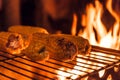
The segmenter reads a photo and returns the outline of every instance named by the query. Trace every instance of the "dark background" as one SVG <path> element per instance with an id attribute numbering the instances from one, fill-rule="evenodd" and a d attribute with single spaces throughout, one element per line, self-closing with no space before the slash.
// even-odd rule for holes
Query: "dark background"
<path id="1" fill-rule="evenodd" d="M 84 27 L 80 24 L 81 20 L 81 15 L 86 13 L 85 10 L 86 5 L 90 3 L 93 3 L 94 5 L 94 0 L 51 0 L 51 2 L 48 0 L 0 0 L 1 3 L 0 4 L 1 5 L 0 10 L 0 31 L 6 31 L 9 26 L 16 25 L 22 25 L 37 26 L 45 28 L 51 33 L 55 33 L 58 29 L 59 30 L 63 33 L 70 34 L 73 18 L 73 13 L 76 13 L 78 17 L 77 30 L 80 31 L 78 30 Z M 98 0 L 103 4 L 104 8 L 104 12 L 101 19 L 106 26 L 106 27 L 108 30 L 110 26 L 114 24 L 115 20 L 112 16 L 107 10 L 105 7 L 105 4 L 107 0 Z M 120 13 L 119 9 L 118 9 L 120 6 L 120 0 L 113 0 L 113 10 L 114 8 L 119 15 Z"/>

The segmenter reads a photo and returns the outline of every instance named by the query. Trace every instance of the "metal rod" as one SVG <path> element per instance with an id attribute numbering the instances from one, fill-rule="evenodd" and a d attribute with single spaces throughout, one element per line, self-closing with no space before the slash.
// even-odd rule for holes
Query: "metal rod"
<path id="1" fill-rule="evenodd" d="M 45 69 L 48 68 L 50 68 L 51 69 L 60 71 L 68 73 L 75 75 L 79 75 L 79 77 L 83 76 L 86 77 L 84 76 L 89 76 L 90 74 L 94 74 L 100 71 L 100 70 L 107 69 L 110 67 L 112 67 L 116 64 L 120 62 L 120 58 L 117 56 L 120 56 L 120 50 L 116 50 L 108 48 L 105 48 L 97 46 L 92 45 L 92 49 L 91 55 L 92 55 L 94 56 L 81 56 L 81 55 L 76 57 L 76 58 L 81 60 L 81 59 L 86 61 L 90 61 L 92 63 L 98 63 L 96 64 L 92 64 L 85 62 L 74 60 L 73 59 L 73 63 L 65 62 L 54 59 L 50 59 L 45 63 L 49 63 L 49 65 L 39 62 L 33 61 L 23 57 L 24 55 L 17 56 L 15 55 L 3 52 L 0 52 L 1 53 L 0 56 L 3 57 L 3 61 L 2 58 L 0 61 L 6 64 L 16 67 L 31 73 L 51 79 L 52 78 L 48 76 L 43 74 L 40 74 L 36 72 L 29 70 L 26 68 L 22 68 L 21 66 L 8 62 L 8 60 L 11 60 L 17 63 L 20 63 L 24 65 L 32 67 L 38 70 L 44 71 L 51 74 L 56 75 L 58 75 L 57 73 L 53 72 L 50 71 L 52 70 Z M 66 68 L 68 68 L 72 70 L 74 68 L 70 66 L 72 66 L 75 65 L 79 67 L 93 70 L 92 72 L 88 72 L 83 70 L 75 69 L 73 70 L 76 70 L 86 73 L 85 75 L 78 74 L 70 72 L 64 71 L 66 70 L 60 70 L 59 68 L 52 66 L 55 65 Z M 30 77 L 29 76 L 29 75 L 24 74 L 21 72 L 17 72 L 17 71 L 10 68 L 1 64 L 0 65 L 0 66 L 7 69 L 19 74 L 32 79 L 34 78 Z M 98 53 L 94 53 L 92 54 L 92 52 L 102 52 L 104 54 L 112 55 L 114 56 L 119 58 L 116 58 L 103 55 L 99 55 L 99 53 L 97 54 Z M 95 69 L 87 67 L 88 66 L 78 65 L 81 64 L 88 65 L 92 66 L 99 67 L 99 69 Z M 37 68 L 37 66 L 24 62 L 24 60 L 29 61 L 27 62 L 33 63 L 39 65 Z M 0 73 L 0 75 L 8 77 L 6 76 L 8 75 L 2 74 Z M 43 68 L 38 67 L 41 66 L 45 67 L 47 68 L 41 69 Z M 97 65 L 97 64 L 101 64 L 105 66 L 103 66 Z M 59 75 L 60 76 L 66 77 L 63 75 Z M 112 63 L 107 63 L 107 62 L 111 62 Z M 17 59 L 20 58 L 20 60 Z M 103 61 L 98 61 L 101 60 Z M 75 64 L 78 63 L 80 64 Z M 22 60 L 23 58 L 23 62 Z"/>
<path id="2" fill-rule="evenodd" d="M 110 65 L 107 63 L 95 60 L 89 58 L 79 57 L 81 56 L 77 57 L 83 59 L 90 61 L 95 62 L 99 64 L 99 63 L 101 64 Z"/>
<path id="3" fill-rule="evenodd" d="M 115 58 L 107 56 L 95 54 L 93 52 L 92 55 L 97 56 L 103 57 L 106 58 L 115 60 L 119 60 L 119 59 L 115 57 Z"/>
<path id="4" fill-rule="evenodd" d="M 80 65 L 79 65 L 72 63 L 65 62 L 61 61 L 58 62 L 69 64 L 74 65 L 85 68 L 93 70 L 95 70 L 95 69 L 88 67 Z M 94 65 L 90 64 L 77 61 L 77 63 L 84 64 L 84 65 L 88 65 L 93 66 L 100 67 L 102 66 Z M 76 60 L 72 60 L 75 62 L 76 62 Z M 80 69 L 76 69 L 74 70 L 78 70 Z M 56 61 L 58 61 L 57 59 Z M 62 64 L 61 66 L 63 66 Z M 55 60 L 55 59 L 54 58 L 54 60 Z M 58 65 L 59 65 L 59 64 L 58 63 Z"/>
<path id="5" fill-rule="evenodd" d="M 105 62 L 109 62 L 107 63 L 111 62 L 115 62 L 111 60 L 108 60 L 96 57 L 90 57 L 92 56 L 88 57 L 87 58 L 95 60 L 98 59 L 100 62 L 100 60 Z"/>
<path id="6" fill-rule="evenodd" d="M 1 75 L 12 80 L 17 80 L 5 74 L 1 73 L 0 74 Z"/>
<path id="7" fill-rule="evenodd" d="M 48 62 L 58 65 L 71 69 L 72 69 L 74 68 L 68 67 L 67 63 L 68 64 L 72 66 L 73 65 L 74 65 L 84 68 L 85 68 L 89 69 L 94 70 L 94 69 L 87 67 L 78 65 L 73 63 L 69 63 L 61 61 L 61 63 L 65 63 L 65 65 L 56 63 L 54 63 L 50 61 L 48 61 Z M 73 70 L 76 70 L 87 73 L 89 72 L 77 69 L 75 69 Z M 58 61 L 57 59 L 56 61 Z M 54 60 L 55 60 L 55 59 L 54 58 Z"/>
<path id="8" fill-rule="evenodd" d="M 18 68 L 31 73 L 45 77 L 51 79 L 51 78 L 40 74 L 29 70 L 21 67 L 19 66 L 15 66 L 17 65 L 7 62 L 3 62 L 5 63 Z M 38 67 L 32 66 L 33 67 L 37 68 Z M 28 65 L 28 64 L 27 63 L 27 65 Z M 30 65 L 29 64 L 29 66 L 30 66 Z M 40 68 L 39 67 L 39 69 L 40 69 Z"/>
<path id="9" fill-rule="evenodd" d="M 31 79 L 33 79 L 33 78 L 22 73 L 21 73 L 18 71 L 12 69 L 0 64 L 0 66 L 9 70 L 19 74 Z"/>
<path id="10" fill-rule="evenodd" d="M 16 57 L 13 57 L 12 60 L 16 61 L 16 62 L 24 64 L 37 69 L 45 71 L 49 73 L 57 75 L 57 73 L 51 72 L 41 68 L 39 68 L 33 65 L 31 65 L 27 63 L 20 61 L 19 61 L 14 58 L 18 58 L 20 56 Z M 65 72 L 66 71 L 60 70 L 57 68 L 52 67 L 39 63 L 39 65 L 42 65 L 50 68 L 53 69 Z M 5 57 L 8 58 L 4 60 L 3 62 L 7 63 L 4 61 L 9 60 L 12 58 L 8 59 L 9 58 L 5 56 L 3 57 Z M 62 65 L 60 66 L 65 67 L 71 69 L 73 69 L 67 66 Z M 10 64 L 15 66 L 19 68 L 22 68 L 13 64 L 9 63 Z M 24 59 L 28 61 L 30 60 L 23 58 Z M 23 68 L 22 69 L 27 71 L 29 71 Z M 83 72 L 87 73 L 87 72 L 80 70 Z M 66 72 L 72 74 L 74 73 Z M 54 63 L 50 62 L 53 64 L 56 64 Z M 58 64 L 57 64 L 55 65 L 60 65 Z M 1 56 L 3 56 L 2 54 Z M 34 73 L 33 71 L 32 73 Z M 75 73 L 74 75 L 76 75 Z M 8 54 L 9 54 L 9 53 L 8 52 Z M 32 62 L 33 62 L 33 61 L 32 60 Z M 39 75 L 40 75 L 40 74 L 39 73 Z M 42 76 L 43 76 L 43 75 L 42 74 Z M 62 76 L 62 75 L 61 74 L 61 76 Z M 45 76 L 44 75 L 44 77 L 45 77 Z"/>
<path id="11" fill-rule="evenodd" d="M 120 50 L 118 50 L 107 48 L 102 47 L 98 46 L 92 45 L 92 51 L 96 52 L 100 52 L 109 54 L 113 55 L 120 56 Z"/>

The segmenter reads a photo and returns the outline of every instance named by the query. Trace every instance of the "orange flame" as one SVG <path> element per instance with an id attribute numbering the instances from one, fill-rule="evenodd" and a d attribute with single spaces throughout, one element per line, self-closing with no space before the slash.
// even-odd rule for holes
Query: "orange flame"
<path id="1" fill-rule="evenodd" d="M 95 6 L 94 8 L 93 4 L 91 4 L 87 5 L 86 10 L 87 13 L 85 18 L 87 19 L 82 19 L 87 21 L 84 21 L 86 26 L 85 30 L 81 33 L 81 30 L 80 33 L 78 35 L 88 39 L 89 40 L 91 44 L 100 46 L 105 47 L 116 49 L 120 49 L 120 26 L 119 22 L 120 24 L 119 14 L 118 16 L 116 12 L 115 14 L 115 12 L 112 8 L 112 0 L 107 0 L 106 5 L 106 7 L 111 14 L 115 19 L 115 22 L 113 26 L 110 27 L 112 27 L 107 33 L 107 30 L 103 24 L 101 20 L 101 18 L 103 7 L 98 0 L 95 1 Z M 105 71 L 105 70 L 99 72 L 99 77 L 102 77 L 104 75 Z M 93 29 L 95 29 L 97 33 L 98 41 L 96 40 L 95 33 Z"/>
<path id="2" fill-rule="evenodd" d="M 81 25 L 86 27 L 85 28 L 83 31 L 81 29 L 77 35 L 76 31 L 77 21 L 77 16 L 75 13 L 73 16 L 73 20 L 74 18 L 73 22 L 72 29 L 71 31 L 72 35 L 76 35 L 81 36 L 87 39 L 88 39 L 91 44 L 91 45 L 95 45 L 104 47 L 116 49 L 120 49 L 120 19 L 118 14 L 113 10 L 112 5 L 112 0 L 107 0 L 106 4 L 106 8 L 109 12 L 115 19 L 115 22 L 112 27 L 111 25 L 109 31 L 107 31 L 106 27 L 103 23 L 101 19 L 101 17 L 103 13 L 103 5 L 98 1 L 100 0 L 95 0 L 95 6 L 92 4 L 91 3 L 86 6 L 86 14 L 83 14 L 82 16 L 82 20 Z M 84 73 L 73 70 L 75 69 L 85 70 L 87 69 L 79 68 L 78 66 L 74 66 L 74 69 L 72 70 L 70 71 L 68 69 L 68 72 L 72 72 L 74 73 L 74 72 L 78 74 L 84 74 Z M 103 70 L 99 72 L 99 77 L 102 77 L 104 75 L 105 71 L 106 70 Z M 81 59 L 77 59 L 77 61 L 79 61 L 89 63 L 91 64 L 91 63 L 91 62 Z M 80 64 L 82 63 L 77 63 L 77 65 L 85 66 L 89 67 L 93 67 L 89 65 Z M 105 66 L 104 65 L 93 63 L 92 64 L 94 64 L 101 66 Z M 75 79 L 77 76 L 73 77 L 70 78 Z M 103 55 L 104 54 L 100 53 L 99 54 L 99 55 Z M 100 67 L 95 67 L 95 69 L 97 69 Z M 110 55 L 104 55 L 104 56 L 108 56 Z M 111 57 L 116 57 L 114 56 L 110 56 Z M 90 71 L 90 72 L 92 71 L 88 70 L 86 71 Z M 58 73 L 60 73 L 59 70 Z M 97 40 L 96 38 L 97 35 Z M 77 55 L 80 56 L 82 55 Z M 73 75 L 68 75 L 71 76 Z M 86 80 L 88 79 L 83 79 Z M 95 52 L 94 54 L 96 54 Z M 109 78 L 108 80 L 110 80 Z"/>
<path id="3" fill-rule="evenodd" d="M 101 16 L 103 11 L 103 7 L 101 3 L 100 4 L 99 0 L 95 0 L 95 6 L 94 8 L 93 4 L 91 4 L 87 5 L 86 9 L 86 13 L 87 12 L 85 17 L 83 18 L 87 18 L 82 20 L 86 20 L 82 22 L 87 22 L 83 25 L 86 25 L 85 29 L 82 33 L 81 29 L 78 35 L 88 39 L 89 40 L 91 44 L 95 45 L 99 45 L 99 46 L 111 48 L 115 49 L 119 49 L 120 47 L 120 26 L 119 22 L 120 24 L 119 14 L 118 16 L 116 12 L 115 14 L 115 12 L 112 8 L 112 0 L 107 0 L 106 7 L 111 14 L 115 19 L 115 22 L 113 26 L 112 25 L 110 29 L 107 33 L 107 30 L 105 26 L 102 22 L 101 20 Z M 96 31 L 97 35 L 97 41 L 96 39 L 95 32 Z M 93 30 L 95 29 L 95 31 Z"/>

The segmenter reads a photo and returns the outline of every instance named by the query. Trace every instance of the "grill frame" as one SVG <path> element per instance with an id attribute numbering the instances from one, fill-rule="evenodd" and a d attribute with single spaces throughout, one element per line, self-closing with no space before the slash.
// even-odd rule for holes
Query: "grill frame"
<path id="1" fill-rule="evenodd" d="M 1 58 L 0 58 L 0 67 L 1 67 L 7 70 L 6 70 L 21 76 L 28 78 L 28 80 L 31 79 L 33 80 L 34 79 L 34 80 L 37 79 L 37 76 L 41 76 L 42 77 L 42 79 L 49 80 L 49 79 L 53 79 L 54 80 L 57 79 L 58 76 L 65 77 L 66 79 L 71 79 L 71 77 L 72 75 L 77 75 L 78 77 L 75 80 L 79 80 L 88 76 L 93 76 L 93 75 L 97 75 L 98 76 L 98 72 L 102 70 L 106 70 L 106 71 L 109 70 L 115 67 L 116 65 L 120 65 L 120 50 L 114 50 L 115 49 L 103 48 L 103 47 L 99 47 L 99 46 L 92 46 L 92 52 L 91 52 L 91 55 L 88 56 L 82 56 L 82 55 L 79 55 L 77 56 L 77 59 L 82 59 L 82 60 L 89 61 L 91 62 L 92 61 L 93 63 L 98 63 L 104 65 L 105 66 L 97 65 L 97 64 L 91 64 L 91 63 L 88 64 L 88 63 L 85 62 L 84 61 L 76 61 L 76 60 L 73 60 L 73 62 L 62 62 L 62 61 L 58 61 L 59 60 L 51 59 L 46 62 L 36 62 L 36 61 L 32 61 L 32 60 L 30 60 L 25 57 L 24 57 L 24 55 L 19 55 L 19 56 L 11 54 L 5 52 L 0 52 L 0 56 Z M 74 67 L 75 67 L 76 65 L 78 66 L 78 69 L 77 68 L 75 69 L 74 70 L 78 71 L 79 72 L 87 73 L 83 75 L 80 75 L 81 74 L 77 75 L 77 73 L 69 72 L 65 70 L 63 70 L 59 68 L 64 68 L 65 67 L 65 69 L 70 69 L 73 70 Z M 12 79 L 13 80 L 17 79 L 14 77 L 14 75 L 12 76 L 11 75 L 7 74 L 5 72 L 3 74 L 0 68 L 0 76 L 4 77 L 4 78 L 6 78 L 6 79 Z M 37 72 L 27 69 L 27 67 L 26 68 L 24 68 L 21 65 L 18 66 L 17 64 L 11 63 L 11 62 L 19 63 L 19 64 L 25 65 L 32 68 L 35 68 L 36 70 L 39 70 L 43 72 L 43 74 L 36 71 Z M 55 71 L 60 71 L 64 73 L 67 73 L 70 74 L 71 76 L 67 77 L 61 74 L 61 75 L 55 72 L 52 72 L 52 70 L 55 70 Z M 54 77 L 51 78 L 49 75 L 44 74 L 44 73 L 47 73 L 53 75 Z M 26 73 L 24 73 L 20 71 L 17 71 L 17 68 L 21 70 L 24 70 Z M 13 68 L 12 67 L 10 68 L 10 67 L 6 67 L 6 65 L 9 65 L 15 67 L 16 69 Z M 26 73 L 34 74 L 34 76 L 32 77 L 27 74 Z M 60 67 L 49 66 L 50 63 L 52 65 L 60 66 Z M 111 55 L 111 56 L 115 56 L 115 58 L 112 57 L 106 56 L 105 55 Z M 84 69 L 87 69 L 87 70 L 93 70 L 89 72 L 88 71 L 84 71 Z M 98 69 L 91 68 L 91 66 L 95 66 L 95 68 L 97 68 L 98 67 Z M 99 53 L 98 52 L 102 52 L 102 54 L 104 54 L 104 55 L 99 55 Z M 38 67 L 38 66 L 44 66 L 42 68 L 41 67 Z M 100 58 L 99 57 L 103 57 L 102 59 Z M 83 70 L 82 69 L 80 69 L 82 66 Z M 27 61 L 27 62 L 24 62 L 24 61 Z M 30 62 L 30 63 L 27 63 L 27 62 Z M 33 63 L 32 65 L 30 63 Z M 33 64 L 36 64 L 36 65 L 33 65 Z M 47 67 L 44 69 L 44 67 Z M 36 65 L 38 65 L 37 67 Z M 105 58 L 103 59 L 103 58 Z M 102 60 L 100 61 L 100 60 Z M 84 65 L 86 65 L 84 66 Z M 87 66 L 87 65 L 89 65 Z M 71 66 L 73 66 L 71 67 Z M 97 56 L 98 56 L 98 57 Z M 23 60 L 23 61 L 22 60 Z M 77 63 L 77 64 L 76 64 Z M 81 64 L 81 65 L 80 65 Z M 84 64 L 84 65 L 83 64 Z M 49 68 L 49 69 L 48 68 Z M 50 69 L 51 69 L 51 70 Z M 55 76 L 54 76 L 55 75 Z M 39 77 L 38 77 L 39 78 Z M 98 77 L 97 78 L 98 78 Z"/>

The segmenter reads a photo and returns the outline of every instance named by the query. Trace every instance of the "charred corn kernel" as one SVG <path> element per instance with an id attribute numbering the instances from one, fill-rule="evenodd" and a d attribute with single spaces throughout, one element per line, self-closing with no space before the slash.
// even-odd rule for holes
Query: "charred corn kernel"
<path id="1" fill-rule="evenodd" d="M 35 38 L 40 40 L 40 42 L 46 45 L 48 50 L 50 53 L 50 58 L 56 58 L 60 60 L 60 59 L 65 61 L 72 60 L 74 59 L 77 54 L 77 53 L 81 55 L 87 55 L 89 54 L 91 50 L 91 46 L 87 39 L 84 38 L 79 36 L 75 36 L 64 34 L 47 34 L 35 33 L 34 35 L 33 33 L 34 40 Z"/>
<path id="2" fill-rule="evenodd" d="M 70 61 L 74 59 L 77 54 L 77 50 L 78 52 L 76 45 L 74 43 L 67 39 L 62 36 L 56 36 L 58 35 L 55 36 L 51 34 L 51 35 L 48 34 L 37 33 L 33 34 L 33 35 L 32 39 L 39 40 L 39 42 L 45 45 L 46 46 L 46 50 L 48 51 L 50 56 L 48 57 L 63 61 Z"/>
<path id="3" fill-rule="evenodd" d="M 46 46 L 37 39 L 32 38 L 32 39 L 28 47 L 21 52 L 27 57 L 34 61 L 44 61 L 48 59 L 49 57 L 49 51 L 47 51 Z"/>
<path id="4" fill-rule="evenodd" d="M 62 37 L 66 38 L 76 44 L 76 45 L 78 49 L 78 54 L 85 55 L 90 54 L 91 48 L 91 46 L 88 40 L 84 38 L 79 36 L 75 36 L 64 34 L 58 34 L 58 36 L 64 36 Z M 56 36 L 55 34 L 54 36 Z"/>

